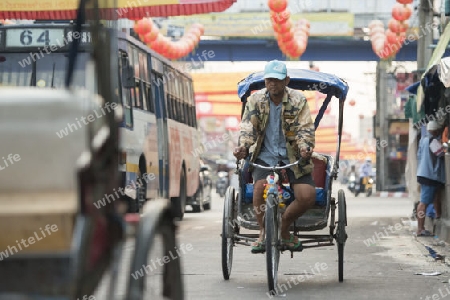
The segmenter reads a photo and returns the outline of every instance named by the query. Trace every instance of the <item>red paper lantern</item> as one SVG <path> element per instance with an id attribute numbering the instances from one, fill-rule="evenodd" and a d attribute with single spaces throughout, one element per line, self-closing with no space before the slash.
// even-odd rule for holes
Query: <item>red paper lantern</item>
<path id="1" fill-rule="evenodd" d="M 199 23 L 196 23 L 192 25 L 191 28 L 195 28 L 199 30 L 200 34 L 200 36 L 204 34 L 204 30 L 205 30 L 203 25 Z"/>
<path id="2" fill-rule="evenodd" d="M 273 24 L 282 24 L 289 20 L 290 18 L 290 12 L 287 10 L 285 10 L 281 12 L 275 12 L 271 11 L 270 13 L 270 17 L 272 21 Z"/>
<path id="3" fill-rule="evenodd" d="M 395 4 L 393 9 L 392 12 L 392 16 L 395 20 L 402 21 L 409 19 L 410 15 L 411 17 L 412 11 L 410 5 L 403 5 L 398 3 L 396 4 Z"/>
<path id="4" fill-rule="evenodd" d="M 273 24 L 273 27 L 274 31 L 280 34 L 287 32 L 289 32 L 291 30 L 292 26 L 290 21 L 280 24 Z"/>
<path id="5" fill-rule="evenodd" d="M 281 12 L 286 9 L 287 5 L 287 0 L 269 0 L 268 3 L 269 9 L 275 12 Z"/>
<path id="6" fill-rule="evenodd" d="M 368 26 L 371 30 L 376 27 L 379 27 L 384 28 L 384 25 L 382 21 L 380 20 L 372 20 L 369 24 Z"/>
<path id="7" fill-rule="evenodd" d="M 398 3 L 403 4 L 410 4 L 414 1 L 412 0 L 397 0 Z"/>
<path id="8" fill-rule="evenodd" d="M 296 43 L 295 39 L 291 39 L 285 42 L 285 46 L 288 51 L 288 52 L 292 52 L 292 51 L 297 49 L 297 41 Z"/>
<path id="9" fill-rule="evenodd" d="M 166 37 L 164 36 L 161 37 L 160 48 L 158 52 L 163 55 L 166 56 L 166 54 L 170 46 L 171 41 Z"/>
<path id="10" fill-rule="evenodd" d="M 396 44 L 398 42 L 397 39 L 397 34 L 393 32 L 390 30 L 386 30 L 386 39 L 389 44 Z"/>
<path id="11" fill-rule="evenodd" d="M 143 42 L 147 44 L 151 43 L 157 39 L 159 34 L 159 32 L 155 27 L 155 29 L 148 33 L 144 35 L 144 37 Z"/>
<path id="12" fill-rule="evenodd" d="M 392 44 L 386 41 L 385 40 L 384 47 L 380 53 L 381 55 L 382 56 L 378 55 L 382 58 L 386 58 L 390 57 L 394 55 L 400 50 L 401 47 L 402 46 L 396 43 Z"/>
<path id="13" fill-rule="evenodd" d="M 385 36 L 378 38 L 377 39 L 372 41 L 372 48 L 375 53 L 379 52 L 380 51 L 384 48 L 385 38 Z"/>
<path id="14" fill-rule="evenodd" d="M 297 23 L 298 26 L 301 27 L 306 27 L 309 31 L 310 27 L 310 22 L 306 19 L 300 19 Z"/>
<path id="15" fill-rule="evenodd" d="M 287 43 L 288 41 L 293 39 L 294 35 L 292 31 L 293 30 L 280 34 L 278 37 L 278 40 L 280 40 L 284 43 Z"/>
<path id="16" fill-rule="evenodd" d="M 153 29 L 157 29 L 154 25 L 152 20 L 150 19 L 145 19 L 145 18 L 137 22 L 140 24 L 140 29 L 141 33 L 145 35 L 147 33 L 153 30 Z"/>
<path id="17" fill-rule="evenodd" d="M 407 21 L 400 22 L 400 21 L 393 19 L 392 19 L 388 22 L 388 26 L 391 31 L 396 33 L 405 32 L 406 32 L 409 26 Z"/>

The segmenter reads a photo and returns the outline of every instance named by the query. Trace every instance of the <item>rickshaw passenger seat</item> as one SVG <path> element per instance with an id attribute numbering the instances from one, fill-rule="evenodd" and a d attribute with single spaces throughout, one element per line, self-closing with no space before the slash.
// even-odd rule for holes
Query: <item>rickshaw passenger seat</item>
<path id="1" fill-rule="evenodd" d="M 322 206 L 326 205 L 326 191 L 327 169 L 327 163 L 328 161 L 326 157 L 314 152 L 312 158 L 314 165 L 312 176 L 316 186 L 316 205 Z"/>
<path id="2" fill-rule="evenodd" d="M 328 161 L 326 157 L 316 153 L 314 153 L 312 158 L 314 165 L 314 169 L 312 175 L 314 181 L 316 186 L 316 205 L 320 206 L 324 206 L 326 203 L 326 190 L 327 168 L 327 163 Z M 241 175 L 244 183 L 245 183 L 245 196 L 243 201 L 248 204 L 252 203 L 253 199 L 253 180 L 251 174 L 248 170 L 249 166 L 248 160 L 246 160 L 243 167 L 241 171 Z M 287 187 L 289 190 L 291 188 Z"/>

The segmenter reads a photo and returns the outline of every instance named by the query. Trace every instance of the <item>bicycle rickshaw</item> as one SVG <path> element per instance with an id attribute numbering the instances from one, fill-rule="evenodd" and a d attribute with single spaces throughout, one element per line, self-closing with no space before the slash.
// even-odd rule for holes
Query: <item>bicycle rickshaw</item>
<path id="1" fill-rule="evenodd" d="M 314 207 L 310 209 L 290 226 L 290 231 L 302 241 L 303 249 L 317 247 L 332 246 L 336 240 L 338 252 L 338 273 L 339 281 L 343 282 L 343 270 L 344 246 L 347 238 L 346 229 L 347 224 L 345 194 L 343 190 L 339 190 L 337 200 L 332 195 L 332 182 L 337 179 L 342 131 L 344 102 L 349 88 L 346 82 L 334 75 L 309 70 L 287 69 L 290 77 L 289 87 L 298 90 L 315 90 L 327 95 L 316 117 L 314 124 L 316 130 L 328 105 L 333 97 L 339 98 L 339 116 L 336 157 L 317 153 L 313 153 L 312 159 L 314 164 L 313 177 L 316 187 L 316 202 Z M 249 165 L 258 166 L 249 162 L 248 158 L 237 163 L 236 173 L 239 178 L 239 188 L 229 187 L 225 195 L 222 234 L 222 268 L 224 280 L 228 280 L 231 273 L 233 254 L 233 248 L 238 244 L 250 246 L 251 242 L 256 241 L 258 234 L 248 234 L 240 233 L 240 228 L 251 230 L 260 230 L 253 209 L 252 199 L 253 195 L 253 182 L 250 174 L 247 170 Z M 281 167 L 268 167 L 275 176 L 269 178 L 265 194 L 266 201 L 265 216 L 265 246 L 269 293 L 276 294 L 277 276 L 280 253 L 285 250 L 279 240 L 280 234 L 278 226 L 283 208 L 290 203 L 280 199 L 292 197 L 288 185 L 279 183 L 277 173 L 279 169 L 292 166 L 296 163 Z M 238 94 L 242 102 L 242 116 L 248 96 L 254 91 L 262 89 L 264 85 L 263 72 L 257 72 L 250 75 L 238 83 Z M 301 234 L 301 232 L 309 232 L 323 229 L 328 225 L 330 234 Z M 336 222 L 336 207 L 338 211 Z"/>

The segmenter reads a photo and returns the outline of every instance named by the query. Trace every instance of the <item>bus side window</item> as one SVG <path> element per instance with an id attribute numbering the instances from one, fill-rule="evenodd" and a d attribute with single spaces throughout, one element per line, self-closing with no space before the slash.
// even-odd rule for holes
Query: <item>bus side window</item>
<path id="1" fill-rule="evenodd" d="M 177 121 L 178 123 L 178 107 L 176 99 L 172 96 L 171 99 L 171 103 L 172 113 L 173 119 Z"/>
<path id="2" fill-rule="evenodd" d="M 186 124 L 189 126 L 191 126 L 192 122 L 190 111 L 190 105 L 187 103 L 185 103 L 185 111 L 186 117 L 187 121 L 186 119 Z"/>
<path id="3" fill-rule="evenodd" d="M 178 104 L 178 114 L 179 120 L 177 120 L 181 123 L 185 123 L 182 121 L 184 120 L 183 111 L 183 105 L 181 99 L 178 98 L 177 100 Z"/>
<path id="4" fill-rule="evenodd" d="M 154 91 L 151 87 L 150 84 L 146 84 L 147 93 L 148 101 L 148 109 L 151 113 L 155 113 L 155 105 L 154 103 L 155 99 L 154 95 Z"/>
<path id="5" fill-rule="evenodd" d="M 187 103 L 183 102 L 183 112 L 184 120 L 183 120 L 185 124 L 189 125 L 190 122 L 189 121 L 190 117 L 189 119 L 189 112 L 188 108 Z"/>
<path id="6" fill-rule="evenodd" d="M 191 107 L 193 119 L 193 127 L 197 128 L 197 124 L 196 109 L 196 105 L 194 95 L 192 89 L 192 81 L 189 81 L 188 84 L 188 91 L 189 91 L 187 96 L 192 107 Z"/>
<path id="7" fill-rule="evenodd" d="M 121 73 L 122 68 L 127 67 L 123 65 L 124 59 L 122 58 L 126 57 L 126 53 L 120 51 L 119 56 L 119 81 L 120 89 L 119 89 L 121 101 L 123 106 L 124 112 L 124 118 L 125 126 L 131 128 L 133 127 L 132 108 L 131 96 L 131 92 L 130 89 L 124 87 L 122 81 L 122 71 Z"/>
<path id="8" fill-rule="evenodd" d="M 135 78 L 135 87 L 136 88 L 132 89 L 132 93 L 134 91 L 134 105 L 137 109 L 138 108 L 142 109 L 142 95 L 140 87 L 140 80 L 137 78 Z"/>
<path id="9" fill-rule="evenodd" d="M 166 116 L 170 119 L 173 119 L 172 107 L 171 102 L 171 97 L 169 94 L 166 98 L 167 102 L 167 105 L 166 110 L 168 114 L 168 116 Z"/>
<path id="10" fill-rule="evenodd" d="M 148 111 L 148 104 L 147 89 L 145 88 L 145 84 L 142 80 L 140 83 L 140 91 L 142 104 L 142 108 L 143 110 Z"/>
<path id="11" fill-rule="evenodd" d="M 137 102 L 136 91 L 135 87 L 129 89 L 130 95 L 131 105 L 132 107 L 136 107 Z"/>

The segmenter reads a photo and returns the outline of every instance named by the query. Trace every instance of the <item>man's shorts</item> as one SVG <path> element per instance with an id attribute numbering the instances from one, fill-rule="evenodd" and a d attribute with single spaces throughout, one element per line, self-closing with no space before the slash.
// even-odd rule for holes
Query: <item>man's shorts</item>
<path id="1" fill-rule="evenodd" d="M 434 197 L 438 188 L 437 186 L 428 185 L 424 184 L 421 184 L 420 202 L 425 204 L 426 205 L 433 203 Z"/>
<path id="2" fill-rule="evenodd" d="M 308 184 L 314 187 L 315 187 L 315 184 L 311 174 L 307 174 L 297 179 L 295 176 L 294 172 L 289 168 L 286 169 L 286 173 L 288 176 L 290 185 L 291 184 Z M 255 167 L 253 167 L 252 175 L 254 182 L 255 182 L 262 179 L 266 179 L 269 174 L 270 176 L 271 172 L 271 171 Z M 258 164 L 265 166 L 269 166 L 266 163 L 259 159 L 256 159 L 255 163 Z"/>

